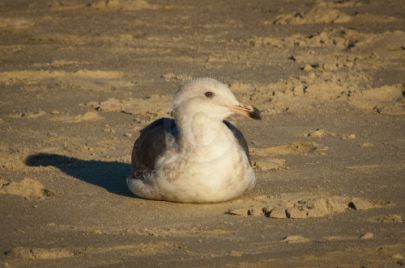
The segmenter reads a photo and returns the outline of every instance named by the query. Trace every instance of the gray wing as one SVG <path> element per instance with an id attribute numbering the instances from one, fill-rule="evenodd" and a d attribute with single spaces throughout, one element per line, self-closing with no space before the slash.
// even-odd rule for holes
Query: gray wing
<path id="1" fill-rule="evenodd" d="M 231 131 L 241 147 L 245 152 L 249 161 L 250 166 L 251 164 L 251 163 L 249 151 L 248 144 L 241 131 L 228 121 L 226 120 L 223 121 L 223 122 Z"/>
<path id="2" fill-rule="evenodd" d="M 132 156 L 132 178 L 142 178 L 146 174 L 153 172 L 155 168 L 156 159 L 160 156 L 165 152 L 167 148 L 166 140 L 167 135 L 172 135 L 177 141 L 178 137 L 178 133 L 176 125 L 174 120 L 169 118 L 160 118 L 150 124 L 141 131 L 140 135 L 136 141 L 133 147 Z"/>

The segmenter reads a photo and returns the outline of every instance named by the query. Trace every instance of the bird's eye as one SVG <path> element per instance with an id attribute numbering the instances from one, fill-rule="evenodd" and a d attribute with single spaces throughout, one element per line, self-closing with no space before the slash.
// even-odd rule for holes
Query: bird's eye
<path id="1" fill-rule="evenodd" d="M 210 91 L 208 91 L 203 94 L 208 98 L 212 98 L 214 95 L 214 93 Z"/>

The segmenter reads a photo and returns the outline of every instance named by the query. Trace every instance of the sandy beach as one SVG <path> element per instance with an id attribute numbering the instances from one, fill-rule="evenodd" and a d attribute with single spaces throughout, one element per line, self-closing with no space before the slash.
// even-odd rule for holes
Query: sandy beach
<path id="1" fill-rule="evenodd" d="M 242 1 L 220 0 L 215 1 L 95 0 L 4 0 L 0 5 L 0 267 L 350 267 L 404 267 L 405 261 L 405 6 L 401 0 Z M 234 200 L 215 204 L 185 204 L 138 199 L 127 189 L 126 178 L 130 172 L 131 150 L 140 130 L 155 119 L 170 116 L 172 97 L 181 82 L 198 77 L 211 77 L 226 83 L 241 101 L 254 105 L 262 111 L 262 121 L 256 121 L 234 116 L 229 120 L 245 134 L 258 181 L 254 190 Z"/>

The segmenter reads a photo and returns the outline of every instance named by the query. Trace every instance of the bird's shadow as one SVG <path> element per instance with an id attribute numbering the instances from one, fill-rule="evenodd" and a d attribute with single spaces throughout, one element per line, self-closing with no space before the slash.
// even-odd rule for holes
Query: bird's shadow
<path id="1" fill-rule="evenodd" d="M 66 174 L 82 181 L 105 188 L 109 192 L 125 196 L 133 196 L 129 190 L 126 183 L 126 178 L 130 173 L 130 165 L 126 163 L 94 160 L 84 160 L 57 154 L 45 153 L 31 154 L 26 158 L 25 163 L 29 166 L 35 167 L 42 166 L 54 166 Z"/>

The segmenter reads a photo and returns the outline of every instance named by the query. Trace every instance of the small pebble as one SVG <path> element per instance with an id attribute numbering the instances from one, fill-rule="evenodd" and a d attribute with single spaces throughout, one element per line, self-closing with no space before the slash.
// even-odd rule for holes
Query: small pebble
<path id="1" fill-rule="evenodd" d="M 397 253 L 393 255 L 392 254 L 392 258 L 398 260 L 403 260 L 404 258 L 401 254 Z"/>
<path id="2" fill-rule="evenodd" d="M 369 232 L 362 234 L 360 237 L 360 239 L 365 240 L 369 240 L 374 238 L 374 234 L 370 232 Z"/>
<path id="3" fill-rule="evenodd" d="M 365 148 L 373 147 L 374 145 L 374 144 L 366 142 L 367 143 L 363 143 L 361 146 Z"/>
<path id="4" fill-rule="evenodd" d="M 263 216 L 264 214 L 263 209 L 259 208 L 250 208 L 249 210 L 248 208 L 247 214 L 250 216 Z"/>
<path id="5" fill-rule="evenodd" d="M 328 71 L 333 71 L 337 70 L 337 65 L 335 64 L 330 63 L 326 63 L 322 65 L 323 70 Z"/>
<path id="6" fill-rule="evenodd" d="M 233 250 L 230 252 L 230 256 L 235 257 L 241 257 L 242 256 L 242 252 Z"/>
<path id="7" fill-rule="evenodd" d="M 287 243 L 300 243 L 309 242 L 309 239 L 304 237 L 300 235 L 289 235 L 291 236 L 286 236 L 280 241 Z"/>
<path id="8" fill-rule="evenodd" d="M 280 207 L 275 207 L 277 208 L 273 208 L 270 213 L 270 218 L 283 219 L 287 218 L 286 211 L 285 209 Z"/>
<path id="9" fill-rule="evenodd" d="M 54 110 L 50 111 L 50 114 L 53 115 L 59 115 L 60 113 L 60 111 Z"/>
<path id="10" fill-rule="evenodd" d="M 313 70 L 313 68 L 310 64 L 306 64 L 303 69 L 305 72 L 309 72 Z"/>
<path id="11" fill-rule="evenodd" d="M 232 210 L 228 210 L 227 214 L 231 215 L 244 216 L 248 216 L 248 211 L 245 209 L 230 209 Z"/>
<path id="12" fill-rule="evenodd" d="M 312 80 L 316 78 L 316 76 L 314 72 L 310 72 L 308 75 L 308 77 L 311 81 Z"/>
<path id="13" fill-rule="evenodd" d="M 287 209 L 286 213 L 287 213 L 288 218 L 298 219 L 307 218 L 308 216 L 308 211 L 299 209 L 295 207 Z"/>
<path id="14" fill-rule="evenodd" d="M 356 139 L 356 135 L 354 134 L 351 134 L 347 135 L 342 135 L 341 138 L 343 140 L 347 140 Z"/>

